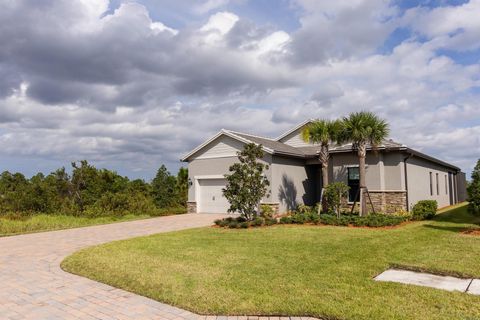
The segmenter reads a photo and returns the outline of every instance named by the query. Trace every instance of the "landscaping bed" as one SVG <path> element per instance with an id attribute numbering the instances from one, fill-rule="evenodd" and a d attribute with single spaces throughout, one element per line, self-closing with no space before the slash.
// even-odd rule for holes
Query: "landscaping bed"
<path id="1" fill-rule="evenodd" d="M 374 277 L 395 264 L 433 273 L 459 274 L 480 277 L 480 238 L 462 235 L 457 231 L 476 226 L 480 219 L 466 213 L 466 205 L 435 216 L 432 220 L 409 224 L 392 230 L 360 228 L 317 227 L 313 225 L 276 225 L 272 227 L 242 229 L 202 228 L 119 241 L 79 251 L 65 260 L 61 265 L 65 270 L 166 303 L 202 314 L 215 315 L 262 315 L 311 316 L 328 319 L 480 319 L 480 297 L 467 294 L 399 284 L 373 281 Z"/>
<path id="2" fill-rule="evenodd" d="M 343 212 L 339 214 L 329 213 L 318 213 L 318 208 L 301 205 L 295 211 L 279 217 L 274 217 L 270 208 L 262 205 L 260 215 L 251 220 L 247 220 L 244 216 L 236 217 L 229 217 L 215 221 L 215 226 L 233 229 L 242 229 L 254 227 L 270 226 L 278 224 L 305 224 L 324 225 L 377 228 L 382 227 L 393 227 L 409 221 L 431 220 L 436 214 L 437 210 L 437 201 L 425 200 L 418 202 L 413 208 L 411 213 L 405 212 L 399 212 L 395 214 L 369 214 L 365 216 L 360 216 L 356 213 Z"/>
<path id="3" fill-rule="evenodd" d="M 361 217 L 357 215 L 341 215 L 340 217 L 330 214 L 319 214 L 313 213 L 311 214 L 294 214 L 289 216 L 285 216 L 278 219 L 274 218 L 269 218 L 257 217 L 251 221 L 247 221 L 242 217 L 229 217 L 215 221 L 216 226 L 234 229 L 269 226 L 280 224 L 299 224 L 322 225 L 361 227 L 372 227 L 372 228 L 397 226 L 409 220 L 407 216 L 400 216 L 376 214 L 372 214 L 367 216 Z"/>

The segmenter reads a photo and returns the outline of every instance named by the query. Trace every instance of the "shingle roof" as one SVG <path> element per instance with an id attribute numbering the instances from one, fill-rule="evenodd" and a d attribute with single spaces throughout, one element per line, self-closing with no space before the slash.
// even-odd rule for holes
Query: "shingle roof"
<path id="1" fill-rule="evenodd" d="M 256 136 L 253 135 L 227 130 L 231 133 L 235 135 L 251 141 L 255 143 L 260 144 L 267 148 L 272 149 L 276 153 L 277 153 L 299 157 L 305 157 L 305 155 L 301 149 L 297 148 L 269 138 Z"/>
<path id="2" fill-rule="evenodd" d="M 303 157 L 311 157 L 316 156 L 319 150 L 319 146 L 294 147 L 270 138 L 262 137 L 257 136 L 249 134 L 232 131 L 228 130 L 232 134 L 239 136 L 243 138 L 262 145 L 265 147 L 270 149 L 277 153 L 288 154 Z M 384 140 L 376 149 L 396 149 L 405 148 L 406 146 L 391 140 Z M 329 146 L 329 150 L 333 153 L 338 152 L 344 152 L 353 151 L 352 144 L 348 143 L 343 145 L 337 145 L 333 144 Z M 367 145 L 367 149 L 371 149 L 371 147 Z"/>
<path id="3" fill-rule="evenodd" d="M 319 146 L 294 147 L 286 144 L 275 139 L 267 138 L 245 133 L 222 129 L 219 133 L 204 143 L 193 150 L 187 155 L 180 160 L 185 161 L 193 154 L 222 134 L 228 135 L 233 138 L 237 139 L 246 143 L 251 142 L 260 144 L 265 148 L 266 152 L 273 154 L 278 154 L 295 157 L 304 158 L 312 158 L 317 156 L 319 150 Z M 375 149 L 382 150 L 400 150 L 454 169 L 460 170 L 460 168 L 438 159 L 412 149 L 400 143 L 390 140 L 385 140 Z M 329 145 L 330 153 L 353 152 L 352 143 L 342 145 Z M 367 146 L 367 150 L 371 150 L 371 146 Z"/>

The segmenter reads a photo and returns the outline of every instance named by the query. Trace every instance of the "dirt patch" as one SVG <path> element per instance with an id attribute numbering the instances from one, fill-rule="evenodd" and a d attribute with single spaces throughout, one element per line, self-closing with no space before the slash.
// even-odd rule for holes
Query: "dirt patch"
<path id="1" fill-rule="evenodd" d="M 468 229 L 461 231 L 462 234 L 474 236 L 480 236 L 480 228 L 471 228 L 469 229 Z"/>

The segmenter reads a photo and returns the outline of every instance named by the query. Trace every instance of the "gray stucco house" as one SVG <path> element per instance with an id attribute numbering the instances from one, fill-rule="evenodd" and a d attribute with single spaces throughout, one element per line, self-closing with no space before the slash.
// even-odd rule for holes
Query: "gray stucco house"
<path id="1" fill-rule="evenodd" d="M 321 167 L 317 156 L 318 146 L 306 143 L 301 138 L 301 130 L 312 120 L 308 120 L 274 139 L 236 132 L 224 129 L 180 159 L 187 162 L 189 175 L 188 206 L 189 212 L 204 213 L 225 213 L 229 206 L 228 201 L 223 197 L 222 190 L 226 183 L 224 176 L 232 164 L 237 161 L 237 153 L 246 143 L 262 144 L 265 154 L 262 161 L 269 165 L 266 175 L 270 182 L 270 191 L 261 202 L 272 206 L 280 213 L 293 209 L 299 204 L 314 205 L 319 201 L 321 190 Z M 368 150 L 366 160 L 366 184 L 377 212 L 389 213 L 401 210 L 410 210 L 413 205 L 420 200 L 429 199 L 436 200 L 441 208 L 466 200 L 466 186 L 465 175 L 458 167 L 412 149 L 402 144 L 386 139 L 376 151 Z M 351 144 L 330 147 L 329 181 L 342 181 L 350 186 L 349 201 L 353 201 L 358 187 L 358 159 Z"/>

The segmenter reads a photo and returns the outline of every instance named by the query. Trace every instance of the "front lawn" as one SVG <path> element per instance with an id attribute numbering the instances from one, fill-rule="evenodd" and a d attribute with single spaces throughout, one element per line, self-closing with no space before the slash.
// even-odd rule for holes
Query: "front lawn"
<path id="1" fill-rule="evenodd" d="M 202 314 L 231 315 L 302 315 L 336 319 L 480 319 L 480 297 L 458 292 L 449 292 L 435 289 L 391 283 L 376 282 L 371 279 L 392 265 L 401 265 L 428 270 L 480 277 L 480 237 L 464 235 L 459 232 L 479 221 L 468 215 L 464 205 L 438 215 L 434 221 L 416 222 L 391 230 L 317 226 L 279 226 L 251 229 L 204 228 L 156 235 L 115 242 L 82 250 L 67 258 L 61 265 L 65 270 Z"/>

